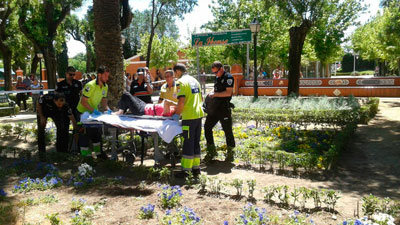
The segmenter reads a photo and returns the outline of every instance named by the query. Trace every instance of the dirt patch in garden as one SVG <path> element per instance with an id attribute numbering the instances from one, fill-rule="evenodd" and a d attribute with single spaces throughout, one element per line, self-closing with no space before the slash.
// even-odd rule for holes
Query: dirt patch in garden
<path id="1" fill-rule="evenodd" d="M 238 167 L 234 164 L 216 161 L 207 166 L 203 165 L 203 172 L 210 176 L 215 176 L 227 182 L 236 178 L 257 180 L 256 191 L 252 203 L 262 208 L 266 208 L 269 215 L 278 215 L 287 216 L 293 212 L 293 208 L 283 209 L 277 205 L 264 203 L 262 187 L 273 185 L 287 185 L 292 189 L 296 187 L 302 187 L 324 189 L 331 189 L 343 192 L 336 208 L 338 212 L 333 218 L 331 213 L 323 210 L 317 211 L 306 211 L 317 224 L 337 224 L 348 218 L 354 218 L 359 204 L 359 212 L 361 217 L 361 197 L 368 194 L 400 200 L 400 99 L 389 99 L 383 98 L 380 103 L 379 112 L 374 119 L 370 121 L 368 125 L 360 125 L 337 167 L 331 172 L 308 175 L 301 173 L 297 175 L 289 174 L 280 174 L 276 171 L 257 171 Z M 9 193 L 10 201 L 15 202 L 29 198 L 37 198 L 51 193 L 58 199 L 58 203 L 45 204 L 17 209 L 19 215 L 17 224 L 28 222 L 34 224 L 49 224 L 45 214 L 59 213 L 60 219 L 67 224 L 73 213 L 69 210 L 72 198 L 78 199 L 83 197 L 90 204 L 106 200 L 105 207 L 95 212 L 94 224 L 157 224 L 157 218 L 146 221 L 138 219 L 139 208 L 149 203 L 156 204 L 157 217 L 162 217 L 165 213 L 158 204 L 158 193 L 161 189 L 157 183 L 147 183 L 140 189 L 139 180 L 127 171 L 123 171 L 124 179 L 121 184 L 111 185 L 100 185 L 84 190 L 77 190 L 71 187 L 64 186 L 57 189 L 42 192 L 36 191 L 25 194 L 11 194 L 12 186 L 21 178 L 11 177 L 4 182 L 0 182 L 0 188 L 4 188 Z M 197 215 L 201 217 L 204 224 L 222 224 L 226 220 L 231 224 L 241 214 L 243 206 L 248 202 L 246 197 L 238 198 L 234 196 L 236 191 L 231 187 L 226 187 L 223 195 L 217 196 L 206 193 L 201 193 L 196 189 L 183 189 L 183 196 L 182 205 L 193 208 Z M 108 177 L 114 177 L 122 173 L 101 170 L 97 172 Z M 64 174 L 70 172 L 69 166 L 64 164 L 59 166 Z M 24 143 L 23 147 L 29 148 L 29 144 L 34 148 L 34 143 Z M 153 161 L 149 159 L 144 163 L 151 166 Z M 176 180 L 177 183 L 183 185 L 184 180 Z M 312 208 L 311 201 L 307 207 Z M 246 190 L 243 195 L 248 195 Z"/>

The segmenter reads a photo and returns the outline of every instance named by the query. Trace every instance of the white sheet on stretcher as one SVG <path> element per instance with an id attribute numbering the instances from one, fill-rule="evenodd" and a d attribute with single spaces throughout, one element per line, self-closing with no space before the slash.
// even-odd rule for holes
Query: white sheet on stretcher
<path id="1" fill-rule="evenodd" d="M 147 132 L 157 132 L 158 134 L 165 142 L 170 143 L 176 135 L 182 133 L 182 127 L 180 126 L 178 121 L 161 119 L 152 119 L 136 118 L 125 116 L 113 115 L 103 114 L 98 116 L 90 114 L 86 112 L 81 115 L 81 122 L 94 121 L 98 121 L 106 123 L 114 126 L 123 128 L 128 129 L 135 129 Z"/>

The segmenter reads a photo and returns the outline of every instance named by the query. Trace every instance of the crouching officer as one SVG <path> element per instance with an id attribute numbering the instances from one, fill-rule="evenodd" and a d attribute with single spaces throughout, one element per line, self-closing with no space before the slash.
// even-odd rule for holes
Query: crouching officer
<path id="1" fill-rule="evenodd" d="M 56 93 L 54 94 L 47 94 L 42 96 L 39 100 L 37 104 L 38 126 L 38 139 L 39 157 L 41 161 L 46 161 L 45 153 L 46 149 L 45 138 L 45 129 L 48 116 L 53 120 L 57 128 L 56 147 L 57 152 L 68 152 L 69 125 L 69 121 L 71 120 L 75 131 L 77 131 L 77 124 L 71 109 L 66 102 L 64 94 L 60 93 Z"/>
<path id="2" fill-rule="evenodd" d="M 215 61 L 212 65 L 211 71 L 216 75 L 214 87 L 214 92 L 210 93 L 206 98 L 212 98 L 208 105 L 207 115 L 206 120 L 204 126 L 206 142 L 207 142 L 207 154 L 205 158 L 205 162 L 210 162 L 217 154 L 214 142 L 213 134 L 212 130 L 218 121 L 222 126 L 223 130 L 225 134 L 227 145 L 227 152 L 226 156 L 225 161 L 232 162 L 234 158 L 233 148 L 235 147 L 235 142 L 232 129 L 232 123 L 231 108 L 234 106 L 230 102 L 233 92 L 234 80 L 231 74 L 225 71 L 221 62 Z"/>

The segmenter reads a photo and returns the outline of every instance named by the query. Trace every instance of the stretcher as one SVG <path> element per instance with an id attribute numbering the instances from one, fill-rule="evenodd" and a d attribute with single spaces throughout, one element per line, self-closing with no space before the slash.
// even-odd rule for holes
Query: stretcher
<path id="1" fill-rule="evenodd" d="M 112 159 L 117 159 L 118 152 L 125 150 L 130 150 L 130 154 L 126 155 L 126 160 L 133 162 L 137 152 L 135 144 L 133 140 L 126 145 L 121 147 L 117 147 L 118 131 L 122 129 L 131 132 L 131 138 L 133 135 L 133 131 L 141 137 L 142 144 L 141 151 L 141 164 L 143 164 L 145 153 L 145 148 L 144 139 L 148 136 L 152 136 L 154 142 L 155 162 L 159 161 L 163 158 L 158 146 L 158 135 L 167 143 L 171 143 L 173 141 L 174 137 L 182 133 L 182 129 L 178 121 L 171 120 L 171 117 L 151 116 L 143 115 L 144 116 L 130 115 L 107 115 L 109 114 L 95 115 L 85 112 L 81 117 L 81 121 L 84 127 L 101 127 L 103 135 L 105 133 L 105 129 L 107 128 L 111 137 L 111 145 Z M 174 158 L 171 158 L 171 164 L 175 164 Z M 174 154 L 170 154 L 171 157 L 174 157 Z"/>

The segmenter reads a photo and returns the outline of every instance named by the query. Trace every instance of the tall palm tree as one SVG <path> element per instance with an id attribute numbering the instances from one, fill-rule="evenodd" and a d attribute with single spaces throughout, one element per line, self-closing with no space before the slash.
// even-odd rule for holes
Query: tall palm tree
<path id="1" fill-rule="evenodd" d="M 110 69 L 108 99 L 109 104 L 112 108 L 116 103 L 122 94 L 124 85 L 123 72 L 124 65 L 123 60 L 121 37 L 120 4 L 120 0 L 94 0 L 93 3 L 95 36 L 95 50 L 97 67 L 101 65 L 105 65 Z"/>

